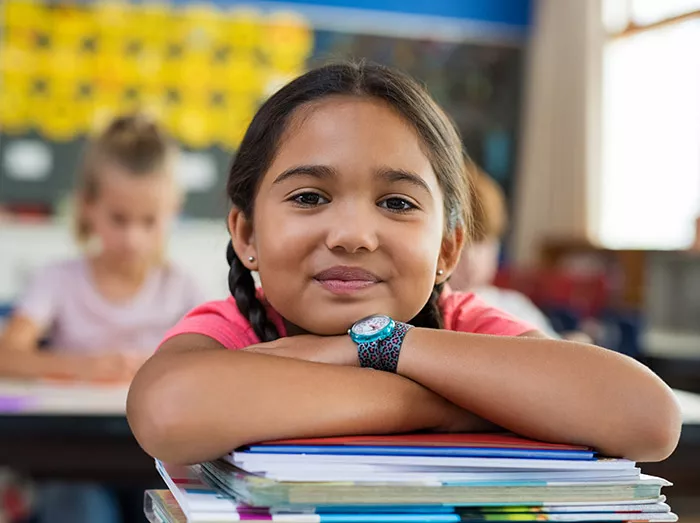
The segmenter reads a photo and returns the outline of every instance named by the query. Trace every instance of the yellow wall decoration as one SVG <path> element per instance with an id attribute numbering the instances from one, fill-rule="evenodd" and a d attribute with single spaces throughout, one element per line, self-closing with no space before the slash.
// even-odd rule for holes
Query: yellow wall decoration
<path id="1" fill-rule="evenodd" d="M 304 72 L 306 63 L 313 50 L 313 32 L 306 20 L 292 12 L 264 12 L 249 8 L 221 9 L 208 4 L 193 3 L 180 6 L 154 2 L 139 4 L 110 0 L 89 3 L 21 0 L 5 0 L 0 3 L 2 26 L 0 45 L 0 131 L 17 135 L 34 129 L 49 140 L 64 141 L 92 132 L 117 113 L 137 109 L 150 112 L 161 118 L 174 136 L 190 147 L 223 146 L 229 148 L 237 147 L 256 108 L 274 90 L 287 80 Z"/>

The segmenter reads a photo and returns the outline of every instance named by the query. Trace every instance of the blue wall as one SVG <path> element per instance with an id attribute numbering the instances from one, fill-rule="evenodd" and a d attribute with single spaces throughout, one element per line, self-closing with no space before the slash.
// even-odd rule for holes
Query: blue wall
<path id="1" fill-rule="evenodd" d="M 361 9 L 389 11 L 414 14 L 441 16 L 495 23 L 503 23 L 513 25 L 528 25 L 530 16 L 530 0 L 283 0 L 287 3 Z"/>
<path id="2" fill-rule="evenodd" d="M 293 4 L 311 6 L 345 8 L 384 11 L 408 14 L 440 16 L 479 22 L 503 24 L 514 26 L 524 27 L 529 26 L 532 0 L 275 0 L 275 4 Z M 261 2 L 254 0 L 213 0 L 213 4 L 228 5 L 242 4 L 247 5 L 268 4 L 273 2 Z M 186 3 L 192 0 L 175 0 L 176 3 Z"/>

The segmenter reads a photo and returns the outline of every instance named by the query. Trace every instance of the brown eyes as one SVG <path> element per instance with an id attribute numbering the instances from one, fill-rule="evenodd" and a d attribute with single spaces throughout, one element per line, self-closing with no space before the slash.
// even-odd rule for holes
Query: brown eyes
<path id="1" fill-rule="evenodd" d="M 330 203 L 330 199 L 316 192 L 309 191 L 293 196 L 290 200 L 298 206 L 305 208 L 311 208 Z M 390 197 L 382 200 L 377 203 L 378 206 L 394 213 L 403 213 L 418 209 L 416 205 L 406 199 L 398 197 Z"/>

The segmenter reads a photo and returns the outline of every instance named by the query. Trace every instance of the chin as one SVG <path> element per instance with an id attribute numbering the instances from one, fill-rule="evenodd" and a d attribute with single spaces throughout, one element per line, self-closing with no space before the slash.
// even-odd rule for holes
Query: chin
<path id="1" fill-rule="evenodd" d="M 305 318 L 293 323 L 308 333 L 323 336 L 334 336 L 347 334 L 348 329 L 359 319 L 368 315 L 359 316 L 337 315 L 338 314 L 328 315 L 323 314 L 315 317 L 305 316 Z"/>
<path id="2" fill-rule="evenodd" d="M 355 322 L 372 314 L 385 314 L 392 315 L 383 306 L 373 307 L 368 307 L 367 304 L 357 304 L 350 306 L 322 306 L 317 309 L 324 312 L 303 314 L 298 321 L 291 321 L 293 323 L 309 333 L 324 336 L 344 335 Z"/>

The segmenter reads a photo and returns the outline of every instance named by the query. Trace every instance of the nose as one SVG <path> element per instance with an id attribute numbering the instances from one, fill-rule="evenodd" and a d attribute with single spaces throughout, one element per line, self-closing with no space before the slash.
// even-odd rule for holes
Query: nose
<path id="1" fill-rule="evenodd" d="M 146 236 L 138 226 L 131 224 L 124 232 L 124 246 L 128 252 L 142 252 L 146 246 L 147 242 Z"/>
<path id="2" fill-rule="evenodd" d="M 326 246 L 332 250 L 341 250 L 352 254 L 364 251 L 371 252 L 377 249 L 379 244 L 378 227 L 377 221 L 373 215 L 377 210 L 348 202 L 343 204 L 336 205 L 332 215 L 327 217 L 328 230 L 326 238 Z"/>

